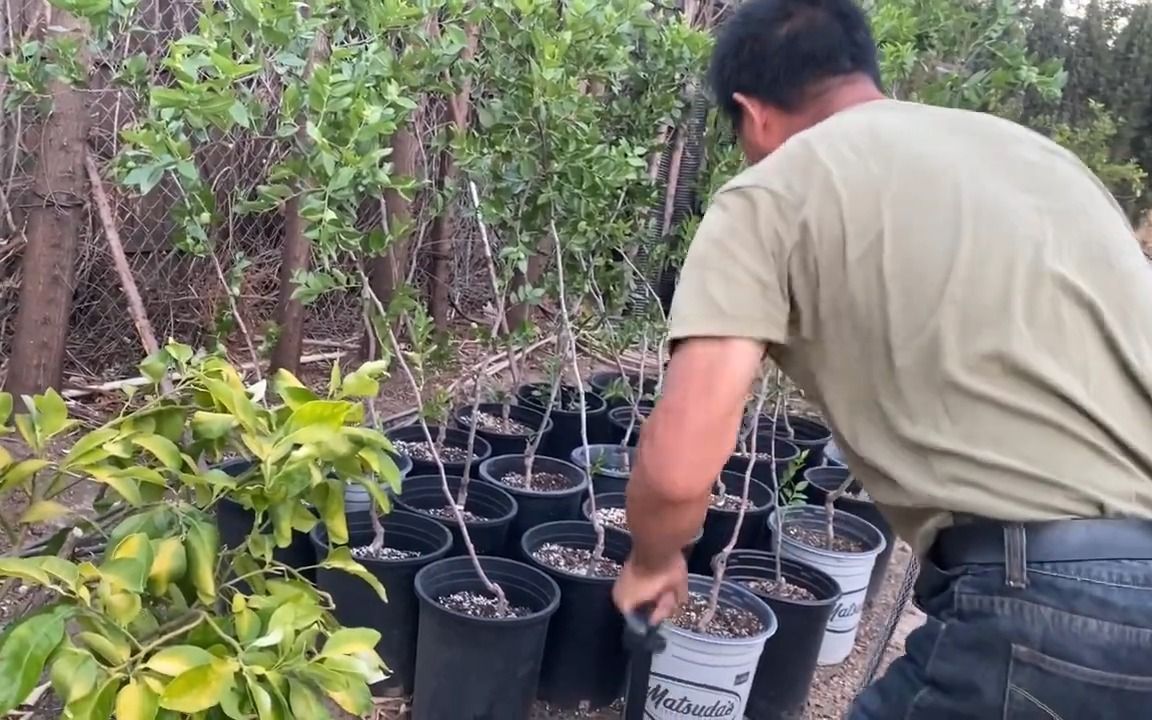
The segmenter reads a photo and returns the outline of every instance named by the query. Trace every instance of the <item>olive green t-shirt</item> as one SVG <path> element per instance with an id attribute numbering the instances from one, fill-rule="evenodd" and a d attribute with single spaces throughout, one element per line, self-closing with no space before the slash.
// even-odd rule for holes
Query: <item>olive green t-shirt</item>
<path id="1" fill-rule="evenodd" d="M 1105 516 L 1152 516 L 1152 273 L 1121 210 L 1099 181 L 1075 156 L 1037 133 L 990 115 L 884 100 L 855 106 L 790 139 L 778 151 L 733 179 L 714 198 L 688 251 L 670 317 L 672 339 L 707 336 L 746 337 L 764 341 L 783 370 L 824 410 L 855 474 L 905 539 L 922 553 L 955 513 L 1016 521 Z"/>

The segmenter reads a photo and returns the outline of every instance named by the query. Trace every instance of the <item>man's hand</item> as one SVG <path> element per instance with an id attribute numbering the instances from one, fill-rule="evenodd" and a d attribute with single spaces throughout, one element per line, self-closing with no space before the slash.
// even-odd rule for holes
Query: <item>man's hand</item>
<path id="1" fill-rule="evenodd" d="M 688 597 L 688 573 L 686 563 L 682 553 L 677 552 L 668 562 L 657 567 L 643 567 L 631 559 L 625 563 L 613 589 L 613 599 L 623 614 L 645 606 L 652 606 L 649 622 L 656 625 L 671 616 Z"/>

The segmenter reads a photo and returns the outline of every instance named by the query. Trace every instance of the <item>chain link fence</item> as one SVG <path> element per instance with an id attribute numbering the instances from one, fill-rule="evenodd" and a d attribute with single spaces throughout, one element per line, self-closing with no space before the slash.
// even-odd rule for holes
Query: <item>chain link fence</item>
<path id="1" fill-rule="evenodd" d="M 91 60 L 85 92 L 89 114 L 88 146 L 100 165 L 130 268 L 159 341 L 171 338 L 201 346 L 224 326 L 224 341 L 241 362 L 249 359 L 244 340 L 220 321 L 230 313 L 229 290 L 224 282 L 234 271 L 243 279 L 233 300 L 258 349 L 269 332 L 279 289 L 280 253 L 284 237 L 284 214 L 279 211 L 253 215 L 235 212 L 230 203 L 250 196 L 287 149 L 280 139 L 244 130 L 231 132 L 197 148 L 196 157 L 202 177 L 215 192 L 219 220 L 212 232 L 213 255 L 200 258 L 176 248 L 173 215 L 178 187 L 167 179 L 142 198 L 127 193 L 110 181 L 110 165 L 122 146 L 122 132 L 134 124 L 145 100 L 114 80 L 125 59 L 143 53 L 153 71 L 153 83 L 164 84 L 162 63 L 170 41 L 194 29 L 200 6 L 199 0 L 141 0 L 133 30 Z M 84 215 L 77 258 L 65 372 L 68 383 L 80 385 L 132 376 L 143 351 L 91 197 L 83 197 Z M 21 250 L 24 243 L 23 209 L 43 201 L 31 191 L 31 161 L 37 140 L 37 108 L 28 102 L 0 117 L 0 381 L 9 360 L 19 295 Z M 451 296 L 457 308 L 478 308 L 490 300 L 483 252 L 473 248 L 475 236 L 469 204 L 461 201 L 452 233 Z M 305 352 L 316 346 L 342 347 L 359 334 L 362 323 L 360 299 L 356 292 L 333 292 L 307 307 Z M 429 243 L 430 220 L 416 203 L 416 246 Z M 0 46 L 5 53 L 17 51 L 22 40 L 12 27 L 0 27 Z M 379 201 L 365 202 L 362 223 L 366 229 L 382 222 Z M 428 282 L 426 257 L 412 271 L 414 283 Z M 420 127 L 421 137 L 431 138 L 434 128 Z M 421 153 L 426 165 L 434 162 L 434 152 Z M 424 177 L 434 177 L 434 168 L 426 167 Z"/>

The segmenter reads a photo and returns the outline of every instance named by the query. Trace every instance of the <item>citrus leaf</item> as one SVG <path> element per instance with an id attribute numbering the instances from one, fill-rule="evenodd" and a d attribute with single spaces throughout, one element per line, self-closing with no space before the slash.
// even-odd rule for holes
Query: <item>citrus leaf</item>
<path id="1" fill-rule="evenodd" d="M 44 394 L 35 398 L 34 402 L 38 418 L 38 424 L 43 437 L 49 438 L 63 431 L 69 426 L 67 405 L 62 397 L 53 389 L 49 388 Z"/>
<path id="2" fill-rule="evenodd" d="M 383 601 L 387 601 L 386 591 L 380 581 L 359 563 L 355 561 L 351 555 L 349 548 L 345 546 L 334 548 L 320 566 L 327 569 L 337 569 L 355 576 L 363 580 L 372 587 Z"/>
<path id="3" fill-rule="evenodd" d="M 215 524 L 206 518 L 190 523 L 187 530 L 185 545 L 187 560 L 187 572 L 196 590 L 199 600 L 207 605 L 213 602 L 216 596 L 216 563 L 219 550 L 219 534 Z"/>
<path id="4" fill-rule="evenodd" d="M 235 417 L 227 413 L 218 413 L 202 411 L 197 411 L 192 415 L 191 425 L 195 437 L 207 439 L 218 439 L 227 436 L 236 427 L 238 423 Z"/>
<path id="5" fill-rule="evenodd" d="M 131 442 L 137 446 L 149 452 L 167 468 L 175 471 L 181 467 L 183 460 L 179 449 L 171 440 L 159 435 L 144 435 L 131 438 Z"/>
<path id="6" fill-rule="evenodd" d="M 36 685 L 48 659 L 63 640 L 66 621 L 74 611 L 67 606 L 55 605 L 46 610 L 14 622 L 7 627 L 0 639 L 0 689 L 0 716 L 4 715 L 20 705 Z"/>
<path id="7" fill-rule="evenodd" d="M 65 468 L 72 467 L 88 453 L 98 449 L 119 435 L 119 431 L 112 428 L 101 428 L 88 433 L 77 440 L 62 461 L 61 466 Z"/>
<path id="8" fill-rule="evenodd" d="M 223 661 L 218 660 L 211 663 L 195 667 L 179 675 L 168 684 L 159 702 L 160 707 L 182 713 L 195 713 L 202 712 L 219 704 L 221 698 L 231 682 L 231 674 Z"/>
<path id="9" fill-rule="evenodd" d="M 130 679 L 128 683 L 121 689 L 116 698 L 115 709 L 117 720 L 155 720 L 159 707 L 159 698 L 147 685 L 138 682 L 134 679 Z"/>
<path id="10" fill-rule="evenodd" d="M 30 458 L 22 461 L 13 465 L 5 472 L 0 477 L 0 492 L 19 485 L 23 483 L 39 471 L 49 466 L 49 462 L 45 460 L 37 458 Z"/>
<path id="11" fill-rule="evenodd" d="M 70 646 L 66 646 L 60 649 L 50 670 L 49 676 L 53 689 L 64 703 L 72 703 L 90 693 L 95 689 L 101 673 L 100 665 L 89 651 Z"/>
<path id="12" fill-rule="evenodd" d="M 333 633 L 325 644 L 321 653 L 321 657 L 330 657 L 338 655 L 346 655 L 364 652 L 375 652 L 376 645 L 379 643 L 381 636 L 379 632 L 368 628 L 343 628 Z"/>
<path id="13" fill-rule="evenodd" d="M 176 677 L 194 668 L 209 664 L 214 660 L 214 656 L 204 649 L 188 645 L 182 645 L 162 649 L 150 658 L 145 664 L 147 668 L 170 677 Z"/>
<path id="14" fill-rule="evenodd" d="M 302 683 L 298 682 L 292 682 L 289 688 L 289 702 L 292 715 L 296 718 L 314 718 L 318 720 L 331 717 L 329 713 L 311 689 Z"/>
<path id="15" fill-rule="evenodd" d="M 127 661 L 130 656 L 131 647 L 121 638 L 114 640 L 107 636 L 91 632 L 82 632 L 76 635 L 75 639 L 93 652 L 110 665 L 118 665 Z"/>
<path id="16" fill-rule="evenodd" d="M 72 513 L 71 509 L 57 502 L 49 500 L 40 500 L 31 504 L 20 518 L 21 524 L 32 524 L 44 522 L 49 522 Z"/>

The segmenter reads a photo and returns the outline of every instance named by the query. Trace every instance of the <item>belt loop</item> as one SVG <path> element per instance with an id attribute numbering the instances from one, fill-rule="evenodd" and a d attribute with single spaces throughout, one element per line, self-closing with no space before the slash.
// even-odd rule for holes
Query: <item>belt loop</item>
<path id="1" fill-rule="evenodd" d="M 1004 525 L 1004 537 L 1006 586 L 1016 589 L 1023 589 L 1028 586 L 1027 569 L 1026 533 L 1023 525 L 1018 523 L 1009 523 Z"/>

